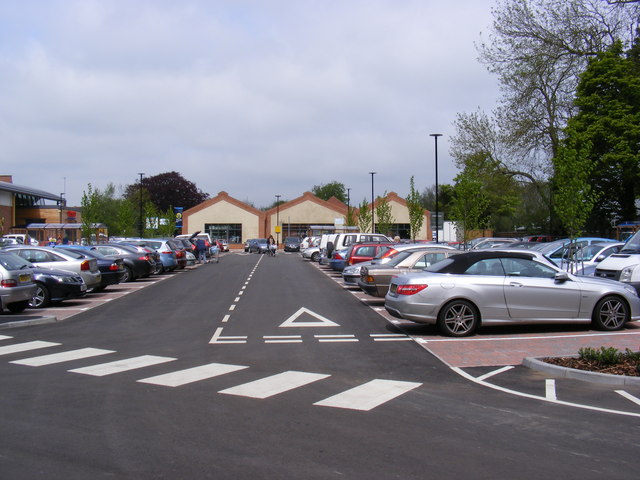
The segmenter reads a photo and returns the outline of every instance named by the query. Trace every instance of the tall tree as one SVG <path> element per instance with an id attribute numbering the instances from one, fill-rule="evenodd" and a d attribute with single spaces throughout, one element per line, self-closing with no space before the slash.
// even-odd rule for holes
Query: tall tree
<path id="1" fill-rule="evenodd" d="M 365 197 L 359 206 L 358 215 L 358 225 L 361 232 L 373 232 L 372 225 L 372 215 L 371 208 Z"/>
<path id="2" fill-rule="evenodd" d="M 465 243 L 472 239 L 472 231 L 486 228 L 487 224 L 487 212 L 488 202 L 482 184 L 472 175 L 467 172 L 462 172 L 455 178 L 454 193 L 451 205 L 450 217 L 457 226 L 458 232 L 462 232 L 462 241 Z"/>
<path id="3" fill-rule="evenodd" d="M 383 196 L 377 198 L 375 210 L 376 212 L 377 226 L 378 232 L 388 236 L 392 235 L 392 231 L 395 220 L 392 214 L 392 209 L 387 197 L 387 192 L 385 191 Z"/>
<path id="4" fill-rule="evenodd" d="M 345 204 L 347 202 L 347 198 L 346 189 L 343 183 L 334 181 L 327 184 L 317 185 L 312 188 L 312 193 L 319 198 L 323 200 L 328 200 L 332 197 L 336 198 Z"/>
<path id="5" fill-rule="evenodd" d="M 424 209 L 421 201 L 421 197 L 418 191 L 415 187 L 414 176 L 411 176 L 410 181 L 410 187 L 408 196 L 406 197 L 410 226 L 410 232 L 411 240 L 415 242 L 417 235 L 421 230 L 424 220 Z"/>
<path id="6" fill-rule="evenodd" d="M 593 165 L 590 177 L 591 186 L 600 196 L 590 223 L 591 229 L 605 235 L 612 224 L 620 220 L 636 220 L 636 200 L 640 195 L 640 106 L 640 78 L 637 61 L 640 44 L 637 40 L 625 57 L 621 43 L 617 42 L 606 52 L 600 54 L 591 61 L 582 76 L 577 90 L 576 103 L 579 112 L 570 121 L 571 131 L 590 142 L 590 147 L 586 156 Z"/>
<path id="7" fill-rule="evenodd" d="M 195 184 L 187 180 L 179 172 L 171 171 L 142 179 L 142 187 L 148 192 L 151 203 L 161 211 L 165 211 L 171 207 L 183 207 L 187 209 L 197 205 L 208 199 L 209 195 L 197 188 Z M 130 199 L 135 197 L 136 193 L 140 188 L 140 184 L 136 183 L 127 186 L 125 196 Z"/>

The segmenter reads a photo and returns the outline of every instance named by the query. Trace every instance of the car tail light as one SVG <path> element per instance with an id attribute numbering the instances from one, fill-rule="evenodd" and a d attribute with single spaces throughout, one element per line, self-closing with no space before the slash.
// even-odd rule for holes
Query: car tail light
<path id="1" fill-rule="evenodd" d="M 81 271 L 90 271 L 90 262 L 86 260 L 81 263 Z"/>
<path id="2" fill-rule="evenodd" d="M 151 259 L 149 255 L 144 255 L 137 258 L 140 260 L 147 261 L 151 261 Z"/>
<path id="3" fill-rule="evenodd" d="M 333 258 L 337 260 L 344 260 L 344 259 L 340 254 L 336 252 L 336 254 L 335 252 Z"/>
<path id="4" fill-rule="evenodd" d="M 425 284 L 416 284 L 414 285 L 398 285 L 396 292 L 399 295 L 412 295 L 416 294 L 425 289 L 429 285 Z"/>
<path id="5" fill-rule="evenodd" d="M 112 271 L 118 271 L 120 269 L 118 264 L 116 263 L 114 263 L 110 265 L 109 270 Z"/>
<path id="6" fill-rule="evenodd" d="M 397 250 L 393 248 L 391 248 L 385 252 L 380 258 L 385 258 L 394 254 L 397 253 Z"/>
<path id="7" fill-rule="evenodd" d="M 16 280 L 14 279 L 5 279 L 7 280 L 3 280 L 0 282 L 0 286 L 4 288 L 16 287 L 18 284 Z"/>
<path id="8" fill-rule="evenodd" d="M 169 250 L 170 251 L 166 251 L 160 252 L 163 254 L 169 254 L 173 253 L 173 252 Z"/>

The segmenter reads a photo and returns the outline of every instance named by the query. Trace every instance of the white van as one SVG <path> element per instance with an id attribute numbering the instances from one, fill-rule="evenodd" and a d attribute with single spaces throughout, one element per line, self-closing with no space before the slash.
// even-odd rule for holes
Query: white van
<path id="1" fill-rule="evenodd" d="M 619 251 L 602 260 L 598 265 L 594 276 L 616 280 L 633 286 L 640 295 L 640 230 L 631 237 Z"/>
<path id="2" fill-rule="evenodd" d="M 340 250 L 348 247 L 354 243 L 362 242 L 385 243 L 389 242 L 393 244 L 393 240 L 382 234 L 368 233 L 343 233 L 339 234 L 335 234 L 323 235 L 320 247 L 320 251 L 321 255 L 320 259 L 320 263 L 323 263 L 322 258 L 330 259 L 334 251 Z"/>
<path id="3" fill-rule="evenodd" d="M 2 238 L 9 238 L 14 239 L 18 241 L 18 243 L 22 244 L 39 245 L 39 243 L 37 240 L 26 234 L 6 234 L 2 236 L 4 237 Z"/>

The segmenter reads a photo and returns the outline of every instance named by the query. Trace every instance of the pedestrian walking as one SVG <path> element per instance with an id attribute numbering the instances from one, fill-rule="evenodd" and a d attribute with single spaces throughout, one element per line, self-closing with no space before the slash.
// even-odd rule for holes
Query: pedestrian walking
<path id="1" fill-rule="evenodd" d="M 205 240 L 199 237 L 196 241 L 196 251 L 198 259 L 198 263 L 202 264 L 203 263 L 207 263 L 207 246 Z"/>
<path id="2" fill-rule="evenodd" d="M 268 252 L 271 256 L 275 256 L 276 254 L 277 247 L 276 242 L 273 236 L 271 235 L 270 235 L 267 240 L 268 248 Z"/>

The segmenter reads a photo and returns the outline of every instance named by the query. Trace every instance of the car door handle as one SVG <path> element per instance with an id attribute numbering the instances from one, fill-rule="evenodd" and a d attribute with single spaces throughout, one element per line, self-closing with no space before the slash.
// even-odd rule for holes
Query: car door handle
<path id="1" fill-rule="evenodd" d="M 518 282 L 510 282 L 510 286 L 515 287 L 523 287 L 523 284 Z"/>

